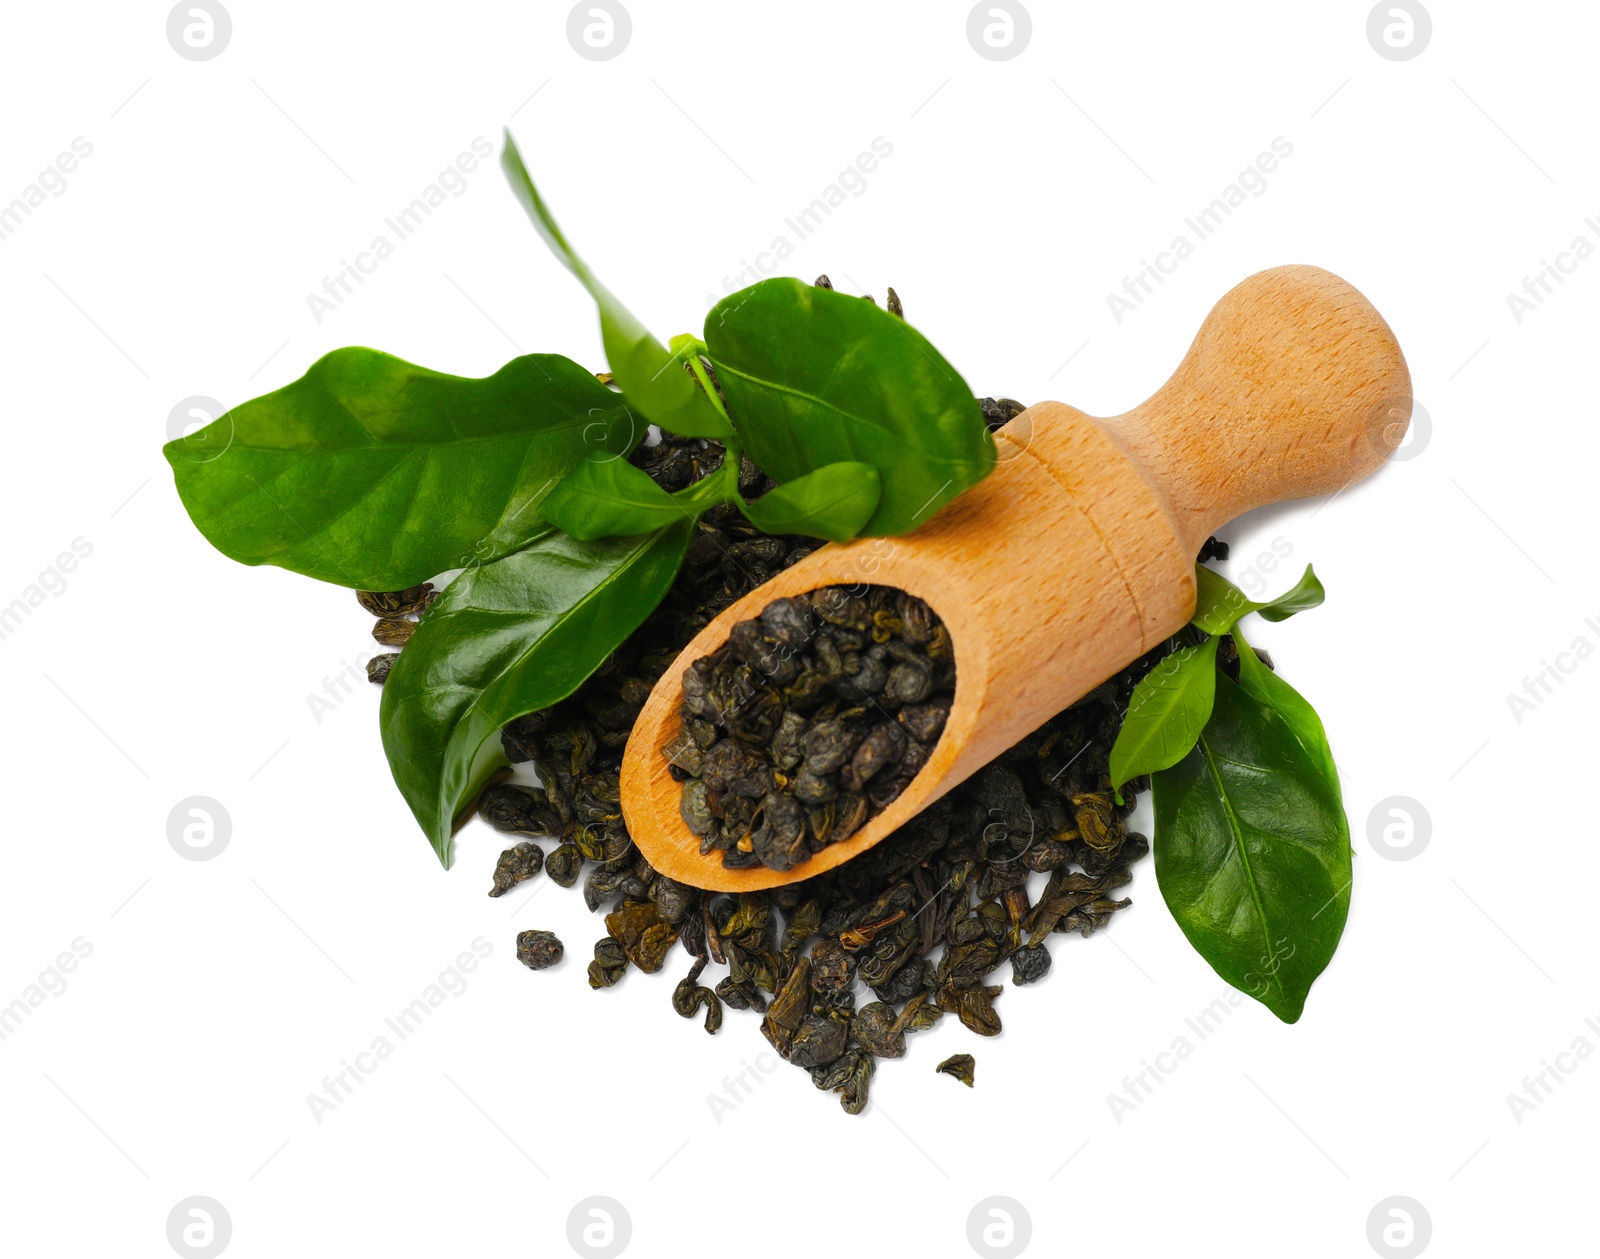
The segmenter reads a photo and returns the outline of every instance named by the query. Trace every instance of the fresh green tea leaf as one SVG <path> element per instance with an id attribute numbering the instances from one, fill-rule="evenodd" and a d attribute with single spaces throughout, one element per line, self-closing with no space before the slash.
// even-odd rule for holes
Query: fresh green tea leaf
<path id="1" fill-rule="evenodd" d="M 545 499 L 540 508 L 545 519 L 579 540 L 588 541 L 604 537 L 624 537 L 647 533 L 672 524 L 690 513 L 643 471 L 620 458 L 603 460 L 589 459 L 581 461 Z"/>
<path id="2" fill-rule="evenodd" d="M 1114 790 L 1134 778 L 1171 767 L 1191 751 L 1211 714 L 1217 670 L 1216 659 L 1220 638 L 1211 638 L 1199 645 L 1184 645 L 1161 660 L 1136 686 L 1110 756 L 1110 774 Z"/>
<path id="3" fill-rule="evenodd" d="M 1327 779 L 1338 789 L 1340 781 L 1326 734 L 1319 716 L 1309 702 L 1277 674 L 1265 666 L 1236 629 L 1232 635 L 1239 654 L 1239 684 L 1245 692 L 1260 703 L 1279 712 L 1293 729 L 1307 751 L 1317 758 Z"/>
<path id="4" fill-rule="evenodd" d="M 1196 607 L 1190 622 L 1209 635 L 1219 636 L 1228 632 L 1234 624 L 1256 606 L 1237 586 L 1212 569 L 1197 563 L 1195 567 L 1196 589 Z"/>
<path id="5" fill-rule="evenodd" d="M 1263 603 L 1250 600 L 1238 587 L 1210 568 L 1196 564 L 1196 610 L 1191 623 L 1213 636 L 1227 633 L 1246 615 L 1256 611 L 1269 621 L 1282 621 L 1299 612 L 1319 606 L 1325 599 L 1325 591 L 1309 564 L 1296 586 L 1277 599 Z"/>
<path id="6" fill-rule="evenodd" d="M 799 534 L 840 542 L 854 538 L 874 512 L 882 489 L 878 471 L 867 463 L 844 462 L 827 465 L 796 480 L 779 486 L 755 501 L 740 504 L 750 522 L 768 534 Z"/>
<path id="7" fill-rule="evenodd" d="M 444 571 L 512 553 L 545 528 L 538 511 L 541 500 L 586 453 L 626 454 L 645 433 L 619 397 L 577 364 L 557 355 L 524 355 L 482 380 L 445 375 L 370 349 L 346 348 L 327 354 L 291 385 L 236 407 L 197 433 L 172 441 L 164 449 L 184 505 L 201 533 L 224 554 L 247 565 L 274 564 L 327 582 L 383 592 L 408 587 Z"/>
<path id="8" fill-rule="evenodd" d="M 629 402 L 651 421 L 678 435 L 724 439 L 734 434 L 727 418 L 686 366 L 693 343 L 674 353 L 665 348 L 599 280 L 571 246 L 535 186 L 507 128 L 501 165 L 516 196 L 553 253 L 589 291 L 599 310 L 603 343 L 613 378 Z"/>
<path id="9" fill-rule="evenodd" d="M 1308 991 L 1334 954 L 1348 913 L 1351 879 L 1349 830 L 1337 787 L 1280 712 L 1259 702 L 1224 675 L 1217 677 L 1213 713 L 1193 750 L 1179 764 L 1153 775 L 1156 871 L 1162 893 L 1187 938 L 1225 981 L 1268 1006 L 1281 1020 L 1292 1023 L 1300 1017 Z"/>
<path id="10" fill-rule="evenodd" d="M 968 385 L 918 331 L 871 303 L 791 279 L 773 278 L 728 296 L 707 314 L 704 338 L 731 416 L 755 464 L 780 483 L 791 482 L 836 462 L 863 462 L 877 468 L 881 481 L 880 501 L 860 532 L 876 537 L 909 531 L 993 470 L 997 453 Z"/>
<path id="11" fill-rule="evenodd" d="M 1278 598 L 1257 606 L 1256 610 L 1265 620 L 1276 622 L 1285 620 L 1299 612 L 1320 606 L 1325 601 L 1325 589 L 1314 573 L 1312 566 L 1308 564 L 1306 570 L 1295 587 Z"/>
<path id="12" fill-rule="evenodd" d="M 544 518 L 580 540 L 634 535 L 668 526 L 686 517 L 696 519 L 713 505 L 737 499 L 738 461 L 726 458 L 716 470 L 673 495 L 660 488 L 645 472 L 620 459 L 592 459 L 579 464 L 547 497 L 542 508 Z"/>
<path id="13" fill-rule="evenodd" d="M 380 714 L 384 746 L 395 781 L 442 862 L 449 867 L 453 819 L 503 757 L 498 734 L 507 723 L 566 698 L 642 623 L 672 585 L 692 535 L 693 520 L 682 518 L 661 531 L 634 538 L 582 542 L 552 530 L 521 552 L 464 572 L 445 588 L 395 662 L 383 689 Z"/>

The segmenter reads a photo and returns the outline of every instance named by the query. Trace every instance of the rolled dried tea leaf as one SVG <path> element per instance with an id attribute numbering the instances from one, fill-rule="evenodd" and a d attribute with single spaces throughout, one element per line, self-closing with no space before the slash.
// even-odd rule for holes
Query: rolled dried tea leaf
<path id="1" fill-rule="evenodd" d="M 1002 427 L 1026 409 L 1025 405 L 1010 398 L 987 398 L 979 399 L 981 411 L 986 425 L 992 430 Z"/>
<path id="2" fill-rule="evenodd" d="M 653 973 L 661 969 L 668 951 L 677 940 L 679 933 L 676 927 L 662 920 L 659 909 L 654 903 L 646 902 L 626 902 L 622 908 L 606 916 L 606 927 L 611 936 L 619 941 L 628 961 L 647 973 Z"/>
<path id="3" fill-rule="evenodd" d="M 366 671 L 369 681 L 375 684 L 382 685 L 386 680 L 394 661 L 398 659 L 398 653 L 381 653 L 369 658 L 366 664 Z"/>
<path id="4" fill-rule="evenodd" d="M 693 964 L 688 975 L 679 983 L 674 991 L 672 1001 L 674 1009 L 681 1017 L 691 1018 L 702 1005 L 706 1010 L 704 1028 L 708 1034 L 714 1034 L 720 1029 L 722 1020 L 722 1004 L 716 992 L 709 988 L 699 985 L 697 981 L 706 964 L 706 959 L 701 958 Z"/>
<path id="5" fill-rule="evenodd" d="M 543 867 L 544 859 L 543 849 L 526 840 L 501 853 L 493 874 L 493 884 L 488 894 L 492 897 L 502 896 L 517 884 L 538 874 Z"/>
<path id="6" fill-rule="evenodd" d="M 613 986 L 621 979 L 628 966 L 628 960 L 619 941 L 608 935 L 594 945 L 594 958 L 588 967 L 588 983 L 594 989 Z"/>
<path id="7" fill-rule="evenodd" d="M 1044 944 L 1034 946 L 1025 946 L 1017 949 L 1011 958 L 1014 985 L 1020 986 L 1035 982 L 1049 972 L 1052 957 Z"/>
<path id="8" fill-rule="evenodd" d="M 840 1093 L 841 1106 L 848 1115 L 860 1114 L 866 1107 L 870 1084 L 875 1068 L 875 1057 L 859 1048 L 852 1047 L 831 1063 L 812 1069 L 810 1073 L 815 1087 Z"/>
<path id="9" fill-rule="evenodd" d="M 532 970 L 546 969 L 560 962 L 565 952 L 562 943 L 553 932 L 535 929 L 518 933 L 516 949 L 518 960 Z"/>
<path id="10" fill-rule="evenodd" d="M 373 625 L 372 636 L 376 641 L 386 646 L 403 647 L 409 640 L 417 628 L 418 622 L 413 620 L 399 617 L 386 617 L 380 619 Z"/>
<path id="11" fill-rule="evenodd" d="M 414 615 L 424 610 L 434 597 L 434 588 L 431 582 L 424 582 L 401 591 L 384 592 L 357 591 L 356 596 L 362 607 L 375 617 L 386 618 Z"/>
<path id="12" fill-rule="evenodd" d="M 533 837 L 562 836 L 564 828 L 559 811 L 551 805 L 544 789 L 503 782 L 487 788 L 480 797 L 478 804 L 479 815 L 499 832 Z"/>
<path id="13" fill-rule="evenodd" d="M 906 1044 L 903 1028 L 898 1022 L 898 1010 L 891 1004 L 876 1000 L 857 1011 L 853 1023 L 853 1033 L 857 1042 L 870 1053 L 880 1058 L 902 1058 L 906 1053 Z"/>
<path id="14" fill-rule="evenodd" d="M 789 1060 L 798 1066 L 809 1069 L 833 1062 L 844 1052 L 850 1035 L 850 1021 L 823 1015 L 813 1014 L 806 1017 L 793 1035 L 790 1045 Z"/>
<path id="15" fill-rule="evenodd" d="M 947 1058 L 937 1066 L 936 1072 L 949 1075 L 959 1080 L 970 1088 L 974 1086 L 975 1059 L 972 1054 L 958 1053 Z"/>
<path id="16" fill-rule="evenodd" d="M 584 857 L 575 844 L 564 842 L 547 855 L 545 869 L 549 878 L 559 886 L 570 887 L 576 883 L 581 874 Z"/>

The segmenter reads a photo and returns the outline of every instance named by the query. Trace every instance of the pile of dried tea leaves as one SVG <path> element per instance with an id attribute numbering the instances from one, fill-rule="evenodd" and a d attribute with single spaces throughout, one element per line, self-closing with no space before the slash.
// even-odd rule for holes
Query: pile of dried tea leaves
<path id="1" fill-rule="evenodd" d="M 633 845 L 622 818 L 618 775 L 628 734 L 653 685 L 687 642 L 720 611 L 820 545 L 813 538 L 763 536 L 730 507 L 706 513 L 672 593 L 618 652 L 568 700 L 507 726 L 501 739 L 510 761 L 534 763 L 541 788 L 500 781 L 480 796 L 479 815 L 503 833 L 560 841 L 544 855 L 542 870 L 561 887 L 582 886 L 590 910 L 606 909 L 605 928 L 588 969 L 591 987 L 611 987 L 632 967 L 654 974 L 681 944 L 690 965 L 670 996 L 673 1009 L 717 1032 L 725 1006 L 760 1014 L 762 1032 L 781 1058 L 809 1071 L 816 1088 L 837 1092 L 847 1113 L 862 1112 L 877 1059 L 904 1057 L 907 1037 L 951 1014 L 980 1036 L 999 1033 L 1001 983 L 991 982 L 1008 962 L 1013 984 L 1033 983 L 1050 969 L 1049 938 L 1068 931 L 1090 936 L 1131 902 L 1116 897 L 1150 844 L 1124 824 L 1145 781 L 1129 783 L 1119 806 L 1108 787 L 1109 754 L 1131 688 L 1169 650 L 1165 644 L 1091 692 L 867 852 L 822 875 L 765 892 L 706 893 L 657 874 Z M 668 438 L 631 456 L 666 490 L 680 489 L 719 467 L 723 451 L 712 441 Z M 520 842 L 496 864 L 493 896 L 538 873 L 541 865 Z M 1016 403 L 984 399 L 984 415 L 995 428 L 1022 409 Z M 740 489 L 752 498 L 772 484 L 746 464 Z M 1048 874 L 1039 894 L 1030 894 L 1030 875 Z M 712 965 L 727 969 L 714 984 L 701 981 Z"/>
<path id="2" fill-rule="evenodd" d="M 720 850 L 727 869 L 761 865 L 785 872 L 831 844 L 846 840 L 902 794 L 926 763 L 943 729 L 954 698 L 955 666 L 949 632 L 925 601 L 891 587 L 830 586 L 770 603 L 758 616 L 737 622 L 723 647 L 691 663 L 682 676 L 681 731 L 663 750 L 674 778 L 683 782 L 681 816 L 706 853 Z"/>

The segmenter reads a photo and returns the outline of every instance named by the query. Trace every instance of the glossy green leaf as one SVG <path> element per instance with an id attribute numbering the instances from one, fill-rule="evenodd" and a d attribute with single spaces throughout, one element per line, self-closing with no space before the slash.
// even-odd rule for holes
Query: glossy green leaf
<path id="1" fill-rule="evenodd" d="M 540 509 L 545 519 L 580 541 L 606 537 L 622 537 L 651 532 L 682 519 L 687 510 L 643 471 L 622 459 L 582 460 L 545 499 Z"/>
<path id="2" fill-rule="evenodd" d="M 730 413 L 754 463 L 780 483 L 791 482 L 836 462 L 862 462 L 877 468 L 881 481 L 880 500 L 861 532 L 873 537 L 909 531 L 993 470 L 997 454 L 970 388 L 920 332 L 871 303 L 791 279 L 772 278 L 729 296 L 707 314 L 704 338 Z"/>
<path id="3" fill-rule="evenodd" d="M 1266 1004 L 1281 1020 L 1292 1023 L 1300 1017 L 1308 991 L 1334 954 L 1348 913 L 1351 879 L 1350 834 L 1337 787 L 1280 711 L 1262 704 L 1224 675 L 1217 677 L 1213 712 L 1194 749 L 1176 765 L 1152 776 L 1156 831 L 1155 866 L 1162 893 L 1186 937 L 1226 982 Z"/>
<path id="4" fill-rule="evenodd" d="M 1320 606 L 1325 601 L 1325 590 L 1309 563 L 1299 582 L 1289 591 L 1275 599 L 1257 606 L 1256 611 L 1267 621 L 1280 622 L 1300 612 Z"/>
<path id="5" fill-rule="evenodd" d="M 620 398 L 578 365 L 558 355 L 529 355 L 511 361 L 492 376 L 476 380 L 435 372 L 370 349 L 344 348 L 322 357 L 300 380 L 235 408 L 195 434 L 172 441 L 164 448 L 184 504 L 199 531 L 224 554 L 247 565 L 272 564 L 339 585 L 383 591 L 405 588 L 445 571 L 513 552 L 545 528 L 537 507 L 544 496 L 589 451 L 625 454 L 644 434 Z"/>
<path id="6" fill-rule="evenodd" d="M 565 237 L 531 179 L 508 129 L 501 164 L 514 192 L 536 228 L 557 257 L 587 289 L 598 307 L 604 348 L 613 377 L 628 401 L 650 420 L 678 435 L 724 439 L 733 435 L 731 424 L 689 368 L 699 366 L 690 360 L 696 343 L 690 338 L 670 352 L 644 326 L 595 276 Z"/>
<path id="7" fill-rule="evenodd" d="M 452 820 L 503 758 L 498 734 L 507 723 L 566 698 L 644 621 L 673 583 L 692 534 L 692 519 L 683 518 L 665 529 L 638 537 L 585 543 L 553 530 L 514 555 L 465 571 L 445 588 L 395 662 L 384 687 L 380 709 L 383 743 L 395 781 L 445 866 L 450 862 Z"/>
<path id="8" fill-rule="evenodd" d="M 1323 723 L 1313 707 L 1300 693 L 1276 673 L 1265 666 L 1236 629 L 1232 635 L 1239 653 L 1239 684 L 1245 692 L 1262 704 L 1278 711 L 1293 729 L 1303 745 L 1319 762 L 1326 777 L 1338 790 L 1340 781 Z"/>
<path id="9" fill-rule="evenodd" d="M 1192 623 L 1210 635 L 1226 634 L 1245 615 L 1256 612 L 1269 621 L 1282 621 L 1299 612 L 1319 606 L 1325 600 L 1325 590 L 1309 564 L 1297 584 L 1282 596 L 1267 602 L 1253 602 L 1237 587 L 1212 569 L 1196 564 L 1197 599 Z"/>
<path id="10" fill-rule="evenodd" d="M 715 471 L 681 491 L 669 495 L 644 472 L 621 459 L 595 459 L 582 462 L 547 496 L 542 508 L 544 518 L 580 540 L 636 535 L 670 525 L 686 517 L 694 519 L 718 503 L 737 499 L 737 462 L 726 459 Z"/>
<path id="11" fill-rule="evenodd" d="M 1211 714 L 1217 670 L 1216 660 L 1220 639 L 1212 637 L 1199 645 L 1185 644 L 1167 656 L 1136 685 L 1110 755 L 1110 772 L 1113 788 L 1117 790 L 1131 779 L 1176 765 L 1192 749 Z"/>
<path id="12" fill-rule="evenodd" d="M 882 488 L 878 471 L 867 463 L 842 462 L 828 465 L 796 480 L 780 485 L 755 501 L 741 503 L 741 509 L 750 521 L 767 534 L 798 534 L 842 542 L 855 537 L 876 509 Z"/>

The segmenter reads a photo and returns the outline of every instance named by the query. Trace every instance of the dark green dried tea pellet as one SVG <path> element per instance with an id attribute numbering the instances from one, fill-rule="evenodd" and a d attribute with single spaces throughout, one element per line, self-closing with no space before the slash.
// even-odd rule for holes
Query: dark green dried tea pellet
<path id="1" fill-rule="evenodd" d="M 1025 946 L 1017 950 L 1011 958 L 1014 984 L 1020 986 L 1034 982 L 1042 978 L 1050 970 L 1051 958 L 1048 948 L 1041 944 L 1037 946 Z"/>
<path id="2" fill-rule="evenodd" d="M 492 897 L 502 896 L 517 884 L 538 874 L 544 865 L 543 849 L 529 841 L 523 841 L 501 853 L 493 874 L 492 886 L 488 894 Z"/>
<path id="3" fill-rule="evenodd" d="M 562 943 L 553 932 L 535 929 L 518 933 L 516 948 L 518 960 L 531 970 L 541 970 L 555 965 L 562 959 L 564 952 Z"/>
<path id="4" fill-rule="evenodd" d="M 864 1006 L 856 1013 L 853 1024 L 853 1033 L 858 1043 L 876 1058 L 901 1058 L 906 1054 L 905 1034 L 897 1021 L 899 1013 L 893 1005 L 879 1001 Z"/>
<path id="5" fill-rule="evenodd" d="M 424 582 L 405 590 L 392 592 L 379 592 L 357 591 L 356 596 L 362 607 L 376 617 L 399 617 L 419 613 L 431 602 L 434 595 L 434 588 L 431 583 Z"/>
<path id="6" fill-rule="evenodd" d="M 937 1066 L 936 1072 L 949 1075 L 959 1080 L 970 1088 L 974 1086 L 975 1059 L 972 1054 L 958 1053 L 947 1058 Z"/>
<path id="7" fill-rule="evenodd" d="M 375 622 L 372 631 L 372 637 L 378 642 L 386 646 L 402 647 L 407 643 L 417 627 L 418 622 L 409 619 L 385 617 Z"/>

